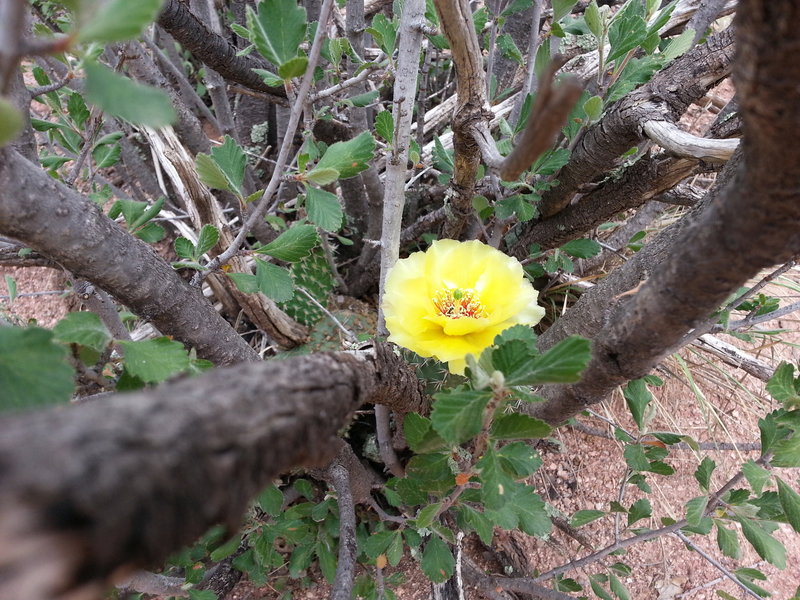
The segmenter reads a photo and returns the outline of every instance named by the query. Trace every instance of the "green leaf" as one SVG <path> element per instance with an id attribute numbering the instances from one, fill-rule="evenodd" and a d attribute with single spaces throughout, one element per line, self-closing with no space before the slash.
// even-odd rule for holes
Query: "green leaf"
<path id="1" fill-rule="evenodd" d="M 245 293 L 257 293 L 259 290 L 255 275 L 244 273 L 227 273 L 227 275 L 234 283 L 239 290 Z"/>
<path id="2" fill-rule="evenodd" d="M 573 6 L 576 4 L 577 0 L 552 0 L 553 16 L 553 21 L 556 22 L 560 21 L 564 17 L 569 14 Z"/>
<path id="3" fill-rule="evenodd" d="M 233 192 L 237 192 L 232 186 L 222 169 L 212 157 L 203 153 L 198 153 L 195 159 L 195 166 L 198 176 L 202 182 L 210 188 Z"/>
<path id="4" fill-rule="evenodd" d="M 650 462 L 647 457 L 641 444 L 630 444 L 625 446 L 623 453 L 627 466 L 634 471 L 646 471 L 650 469 Z"/>
<path id="5" fill-rule="evenodd" d="M 642 498 L 633 503 L 628 512 L 628 526 L 629 526 L 644 518 L 649 518 L 652 514 L 652 508 L 649 500 L 645 498 Z"/>
<path id="6" fill-rule="evenodd" d="M 196 252 L 194 244 L 188 239 L 184 237 L 177 237 L 174 243 L 174 247 L 176 254 L 179 258 L 190 260 L 197 260 L 198 256 Z"/>
<path id="7" fill-rule="evenodd" d="M 300 578 L 305 570 L 311 565 L 314 555 L 315 545 L 311 544 L 304 544 L 299 546 L 296 546 L 289 560 L 289 575 L 293 578 Z"/>
<path id="8" fill-rule="evenodd" d="M 775 371 L 774 375 L 770 379 L 766 386 L 766 391 L 776 400 L 783 403 L 795 404 L 800 403 L 800 383 L 794 377 L 794 366 L 786 362 L 782 362 Z"/>
<path id="9" fill-rule="evenodd" d="M 537 494 L 528 486 L 523 486 L 514 495 L 511 504 L 511 508 L 519 518 L 519 528 L 524 532 L 529 535 L 540 537 L 544 537 L 550 533 L 552 524 L 547 512 L 545 504 L 541 497 Z"/>
<path id="10" fill-rule="evenodd" d="M 781 505 L 787 520 L 792 527 L 796 532 L 800 533 L 800 495 L 781 479 L 777 476 L 778 493 Z"/>
<path id="11" fill-rule="evenodd" d="M 81 95 L 74 91 L 69 97 L 67 107 L 70 117 L 79 129 L 83 129 L 85 124 L 89 117 L 90 113 Z"/>
<path id="12" fill-rule="evenodd" d="M 154 21 L 162 6 L 164 0 L 110 0 L 102 3 L 91 3 L 98 8 L 93 13 L 90 20 L 81 27 L 78 32 L 78 40 L 82 42 L 94 42 L 105 43 L 121 41 L 139 37 L 146 26 Z"/>
<path id="13" fill-rule="evenodd" d="M 120 341 L 125 357 L 125 369 L 132 375 L 148 383 L 160 382 L 189 368 L 190 362 L 189 354 L 180 342 L 173 341 L 165 336 L 154 339 L 142 341 Z"/>
<path id="14" fill-rule="evenodd" d="M 737 534 L 735 530 L 729 529 L 723 526 L 720 522 L 716 522 L 717 532 L 717 543 L 721 551 L 725 556 L 736 559 L 740 558 L 741 552 Z"/>
<path id="15" fill-rule="evenodd" d="M 472 438 L 480 432 L 483 419 L 483 413 L 491 397 L 491 393 L 486 391 L 455 389 L 433 395 L 435 400 L 431 416 L 431 422 L 434 429 L 441 437 L 451 444 L 456 445 Z"/>
<path id="16" fill-rule="evenodd" d="M 392 143 L 394 131 L 394 123 L 392 113 L 388 111 L 384 110 L 377 114 L 375 121 L 375 127 L 376 133 L 388 143 Z"/>
<path id="17" fill-rule="evenodd" d="M 572 517 L 569 522 L 572 527 L 579 527 L 599 519 L 606 515 L 605 511 L 595 510 L 578 510 Z"/>
<path id="18" fill-rule="evenodd" d="M 773 466 L 787 468 L 795 468 L 800 467 L 800 435 L 796 434 L 791 437 L 775 443 L 773 447 L 774 457 L 771 462 Z"/>
<path id="19" fill-rule="evenodd" d="M 573 257 L 578 258 L 589 258 L 595 256 L 600 253 L 601 249 L 600 244 L 593 240 L 587 239 L 574 239 L 561 246 L 561 250 Z"/>
<path id="20" fill-rule="evenodd" d="M 15 279 L 10 275 L 6 274 L 4 277 L 8 293 L 9 299 L 9 304 L 14 302 L 17 296 L 17 285 Z"/>
<path id="21" fill-rule="evenodd" d="M 534 206 L 529 200 L 527 195 L 519 194 L 515 194 L 501 200 L 495 204 L 495 213 L 498 218 L 502 219 L 506 219 L 516 214 L 519 221 L 526 222 L 532 219 L 536 214 Z"/>
<path id="22" fill-rule="evenodd" d="M 368 163 L 373 157 L 375 145 L 375 140 L 369 132 L 363 132 L 359 136 L 344 142 L 337 142 L 330 145 L 312 173 L 318 169 L 329 168 L 337 170 L 341 179 L 345 179 L 353 177 L 368 167 Z"/>
<path id="23" fill-rule="evenodd" d="M 394 531 L 381 531 L 368 536 L 363 544 L 363 550 L 367 557 L 373 560 L 385 552 L 389 544 L 391 543 Z"/>
<path id="24" fill-rule="evenodd" d="M 259 495 L 256 500 L 260 508 L 269 515 L 275 517 L 280 515 L 284 499 L 283 493 L 273 484 L 269 484 Z"/>
<path id="25" fill-rule="evenodd" d="M 515 479 L 519 479 L 530 476 L 538 470 L 542 464 L 542 459 L 538 454 L 529 444 L 522 442 L 514 442 L 502 447 L 497 453 L 498 464 Z"/>
<path id="26" fill-rule="evenodd" d="M 515 480 L 501 468 L 497 454 L 493 449 L 489 448 L 475 465 L 479 472 L 482 485 L 481 490 L 481 495 L 485 508 L 492 510 L 499 510 L 509 503 L 515 491 Z"/>
<path id="27" fill-rule="evenodd" d="M 629 409 L 639 431 L 643 431 L 646 425 L 645 418 L 646 409 L 652 399 L 652 395 L 646 385 L 643 379 L 637 379 L 629 382 L 624 389 L 623 394 Z"/>
<path id="28" fill-rule="evenodd" d="M 282 87 L 284 83 L 283 79 L 277 75 L 267 70 L 258 68 L 253 68 L 252 70 L 261 77 L 263 82 L 268 86 L 273 87 Z"/>
<path id="29" fill-rule="evenodd" d="M 619 600 L 629 600 L 630 598 L 629 592 L 627 590 L 620 580 L 611 572 L 609 575 L 610 590 L 616 595 Z"/>
<path id="30" fill-rule="evenodd" d="M 111 335 L 96 313 L 88 312 L 71 312 L 54 327 L 53 332 L 57 340 L 67 343 L 74 343 L 89 347 L 99 352 L 103 351 L 112 339 Z"/>
<path id="31" fill-rule="evenodd" d="M 318 185 L 323 186 L 328 185 L 336 181 L 339 177 L 339 171 L 331 168 L 325 168 L 321 169 L 316 169 L 304 175 L 304 178 L 309 181 Z"/>
<path id="32" fill-rule="evenodd" d="M 607 59 L 609 63 L 623 56 L 644 42 L 648 35 L 647 25 L 644 18 L 644 8 L 641 2 L 634 0 L 627 3 L 613 18 L 608 35 L 611 51 Z"/>
<path id="33" fill-rule="evenodd" d="M 518 380 L 516 385 L 538 385 L 546 383 L 570 383 L 578 381 L 581 373 L 588 363 L 591 356 L 590 344 L 589 340 L 576 336 L 570 336 L 562 341 L 545 353 L 533 359 L 527 376 L 522 380 Z"/>
<path id="34" fill-rule="evenodd" d="M 24 122 L 22 114 L 14 105 L 14 104 L 4 97 L 0 97 L 0 148 L 16 138 L 18 134 L 22 129 Z"/>
<path id="35" fill-rule="evenodd" d="M 241 541 L 241 535 L 235 535 L 235 536 L 211 552 L 209 557 L 210 557 L 212 561 L 218 562 L 231 555 L 237 550 Z"/>
<path id="36" fill-rule="evenodd" d="M 229 186 L 226 188 L 240 196 L 244 195 L 242 187 L 247 159 L 245 153 L 234 140 L 230 136 L 226 135 L 223 144 L 212 148 L 211 155 L 214 161 L 219 167 Z"/>
<path id="37" fill-rule="evenodd" d="M 691 28 L 687 28 L 678 36 L 672 39 L 664 50 L 663 55 L 664 59 L 668 62 L 673 60 L 681 56 L 692 47 L 695 31 Z"/>
<path id="38" fill-rule="evenodd" d="M 709 491 L 711 476 L 716 467 L 716 463 L 708 457 L 704 457 L 694 474 L 695 478 L 698 482 L 701 488 L 705 491 Z"/>
<path id="39" fill-rule="evenodd" d="M 306 30 L 306 10 L 298 6 L 296 0 L 264 0 L 258 4 L 257 14 L 249 6 L 247 12 L 247 26 L 251 33 L 251 39 L 259 53 L 275 66 L 282 65 L 297 56 L 299 47 L 305 38 Z"/>
<path id="40" fill-rule="evenodd" d="M 417 529 L 430 528 L 433 523 L 437 513 L 440 509 L 441 503 L 432 503 L 434 504 L 429 504 L 420 509 L 415 520 Z"/>
<path id="41" fill-rule="evenodd" d="M 523 55 L 510 34 L 505 33 L 498 36 L 496 40 L 497 47 L 499 48 L 503 56 L 504 57 L 515 62 L 520 65 L 524 65 Z"/>
<path id="42" fill-rule="evenodd" d="M 139 84 L 96 63 L 86 62 L 84 66 L 86 73 L 85 89 L 86 99 L 109 114 L 137 125 L 142 125 L 158 128 L 172 124 L 177 117 L 168 95 L 164 92 L 155 88 Z"/>
<path id="43" fill-rule="evenodd" d="M 373 19 L 371 26 L 365 30 L 372 35 L 375 40 L 387 56 L 392 56 L 395 48 L 398 27 L 396 23 L 389 20 L 385 15 L 378 13 Z"/>
<path id="44" fill-rule="evenodd" d="M 319 539 L 315 547 L 315 552 L 317 556 L 320 569 L 329 584 L 333 584 L 335 579 L 337 560 L 331 540 L 327 536 L 322 539 Z"/>
<path id="45" fill-rule="evenodd" d="M 327 191 L 306 185 L 306 207 L 309 220 L 326 231 L 335 232 L 339 230 L 342 224 L 343 216 L 343 210 L 336 195 Z"/>
<path id="46" fill-rule="evenodd" d="M 426 545 L 422 555 L 421 567 L 426 576 L 434 583 L 442 583 L 451 577 L 454 571 L 455 561 L 453 556 L 447 544 L 437 536 L 432 536 Z"/>
<path id="47" fill-rule="evenodd" d="M 92 156 L 95 162 L 96 168 L 100 169 L 110 167 L 116 164 L 119 160 L 121 153 L 121 146 L 117 143 L 109 144 L 97 145 L 92 151 Z"/>
<path id="48" fill-rule="evenodd" d="M 584 19 L 586 24 L 589 29 L 598 39 L 602 36 L 604 28 L 604 20 L 600 12 L 596 0 L 591 0 L 584 13 Z"/>
<path id="49" fill-rule="evenodd" d="M 256 258 L 256 284 L 260 292 L 277 302 L 284 302 L 290 300 L 294 294 L 294 284 L 290 274 L 286 269 L 280 267 Z"/>
<path id="50" fill-rule="evenodd" d="M 598 120 L 602 114 L 603 108 L 603 101 L 602 97 L 597 95 L 591 97 L 584 103 L 583 108 L 589 120 L 594 121 Z"/>
<path id="51" fill-rule="evenodd" d="M 287 262 L 296 262 L 306 257 L 318 242 L 319 238 L 315 227 L 311 225 L 296 225 L 284 232 L 276 239 L 255 251 L 261 254 L 267 254 L 277 259 Z"/>
<path id="52" fill-rule="evenodd" d="M 510 340 L 503 343 L 491 353 L 491 361 L 493 367 L 503 373 L 507 385 L 517 385 L 517 381 L 525 381 L 531 370 L 532 365 L 532 361 L 535 356 L 535 350 L 532 350 L 527 343 L 521 340 Z"/>
<path id="53" fill-rule="evenodd" d="M 745 462 L 742 466 L 742 472 L 756 495 L 760 495 L 764 485 L 771 479 L 771 473 L 756 463 L 752 459 Z"/>
<path id="54" fill-rule="evenodd" d="M 68 402 L 74 389 L 73 379 L 74 371 L 66 362 L 67 351 L 64 347 L 52 342 L 53 332 L 36 327 L 19 328 L 15 327 L 0 327 L 0 406 L 0 410 L 20 409 L 64 402 Z"/>
<path id="55" fill-rule="evenodd" d="M 708 504 L 709 498 L 708 496 L 702 496 L 689 500 L 686 504 L 686 518 L 688 523 L 693 526 L 699 526 L 704 516 Z"/>
<path id="56" fill-rule="evenodd" d="M 380 93 L 378 89 L 346 98 L 343 102 L 346 105 L 351 105 L 355 107 L 365 107 L 374 103 L 379 97 Z"/>
<path id="57" fill-rule="evenodd" d="M 308 58 L 304 56 L 297 56 L 280 65 L 278 70 L 279 76 L 285 80 L 287 80 L 304 75 L 307 69 L 308 63 Z"/>
<path id="58" fill-rule="evenodd" d="M 219 231 L 214 225 L 206 224 L 201 229 L 198 239 L 196 251 L 196 256 L 198 257 L 204 254 L 213 248 L 218 243 L 220 235 Z"/>
<path id="59" fill-rule="evenodd" d="M 462 504 L 458 509 L 467 525 L 475 530 L 482 542 L 488 546 L 491 545 L 493 537 L 493 528 L 494 524 L 490 520 L 485 514 L 466 504 Z"/>
<path id="60" fill-rule="evenodd" d="M 204 590 L 194 589 L 189 589 L 188 593 L 190 600 L 218 600 L 217 594 L 213 591 L 208 589 Z"/>
<path id="61" fill-rule="evenodd" d="M 767 532 L 759 523 L 745 518 L 737 519 L 741 526 L 745 537 L 750 543 L 759 555 L 760 557 L 774 565 L 780 569 L 784 569 L 786 565 L 786 552 L 784 546 Z"/>
<path id="62" fill-rule="evenodd" d="M 417 454 L 423 454 L 443 450 L 449 446 L 433 429 L 430 420 L 415 413 L 408 413 L 403 420 L 404 434 L 409 447 Z"/>
<path id="63" fill-rule="evenodd" d="M 553 428 L 546 423 L 538 419 L 517 413 L 512 413 L 497 416 L 492 424 L 491 434 L 494 439 L 540 439 L 549 435 Z"/>

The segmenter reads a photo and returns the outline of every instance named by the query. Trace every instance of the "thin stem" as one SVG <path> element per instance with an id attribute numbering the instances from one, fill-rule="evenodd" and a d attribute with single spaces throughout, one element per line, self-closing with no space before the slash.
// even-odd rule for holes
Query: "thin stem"
<path id="1" fill-rule="evenodd" d="M 742 583 L 723 565 L 712 556 L 704 551 L 690 540 L 681 531 L 677 531 L 673 533 L 677 537 L 693 550 L 699 554 L 722 573 L 724 577 L 728 578 L 730 580 L 743 590 L 746 594 L 756 598 L 761 599 L 761 597 Z"/>
<path id="2" fill-rule="evenodd" d="M 325 307 L 304 288 L 298 286 L 298 290 L 302 293 L 335 324 L 340 331 L 342 331 L 351 343 L 357 342 L 357 338 L 353 332 L 348 329 Z"/>
<path id="3" fill-rule="evenodd" d="M 357 548 L 356 533 L 355 507 L 348 472 L 344 465 L 336 463 L 327 470 L 337 495 L 340 519 L 340 531 L 338 560 L 335 578 L 330 596 L 332 600 L 350 600 L 353 586 Z"/>

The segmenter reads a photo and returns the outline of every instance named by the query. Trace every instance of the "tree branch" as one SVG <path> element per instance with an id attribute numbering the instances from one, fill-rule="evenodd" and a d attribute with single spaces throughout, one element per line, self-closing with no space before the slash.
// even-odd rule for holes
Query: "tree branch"
<path id="1" fill-rule="evenodd" d="M 800 117 L 793 108 L 800 100 L 800 94 L 792 82 L 800 80 L 800 63 L 792 59 L 794 36 L 783 25 L 800 17 L 800 7 L 788 0 L 771 1 L 768 8 L 758 0 L 745 0 L 737 17 L 737 33 L 740 45 L 736 72 L 746 135 L 743 141 L 743 160 L 734 177 L 716 195 L 699 217 L 676 236 L 668 257 L 643 285 L 625 293 L 620 306 L 610 312 L 593 345 L 593 357 L 579 383 L 559 389 L 546 385 L 541 394 L 548 400 L 535 406 L 532 412 L 550 423 L 559 422 L 607 396 L 617 385 L 642 376 L 678 346 L 688 331 L 720 306 L 727 296 L 763 268 L 792 258 L 800 249 L 800 198 L 800 151 L 780 142 L 800 135 Z"/>
<path id="2" fill-rule="evenodd" d="M 188 286 L 170 266 L 148 245 L 130 235 L 105 216 L 95 204 L 56 180 L 9 148 L 0 150 L 0 233 L 13 237 L 61 264 L 76 276 L 90 281 L 111 294 L 137 314 L 153 323 L 160 331 L 196 348 L 198 355 L 220 365 L 259 359 L 257 354 L 213 308 L 197 290 Z"/>
<path id="3" fill-rule="evenodd" d="M 267 86 L 260 77 L 251 69 L 267 67 L 264 63 L 249 57 L 237 56 L 237 50 L 223 38 L 212 31 L 190 11 L 188 7 L 178 0 L 166 0 L 157 22 L 198 59 L 227 79 L 269 95 L 273 103 L 287 105 L 285 90 L 281 87 Z"/>
<path id="4" fill-rule="evenodd" d="M 17 415 L 0 420 L 0 540 L 0 596 L 33 600 L 74 597 L 81 592 L 97 598 L 112 578 L 123 576 L 129 569 L 157 564 L 183 545 L 191 542 L 214 524 L 222 523 L 234 531 L 250 499 L 277 475 L 296 466 L 321 466 L 334 457 L 340 444 L 337 435 L 357 407 L 365 403 L 410 399 L 413 405 L 423 402 L 418 381 L 408 366 L 390 352 L 368 354 L 318 354 L 277 361 L 241 364 L 136 393 L 106 397 L 99 401 Z"/>

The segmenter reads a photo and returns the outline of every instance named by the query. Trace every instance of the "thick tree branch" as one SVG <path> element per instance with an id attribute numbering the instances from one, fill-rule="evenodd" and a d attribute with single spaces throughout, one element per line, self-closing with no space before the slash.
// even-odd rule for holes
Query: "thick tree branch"
<path id="1" fill-rule="evenodd" d="M 260 77 L 251 69 L 256 68 L 266 68 L 265 64 L 252 58 L 237 55 L 237 50 L 223 38 L 212 31 L 190 11 L 187 5 L 178 0 L 167 0 L 158 18 L 158 23 L 197 58 L 216 71 L 225 78 L 247 87 L 271 95 L 270 100 L 278 104 L 287 104 L 284 88 L 267 86 Z"/>
<path id="2" fill-rule="evenodd" d="M 539 206 L 540 213 L 544 219 L 555 214 L 567 206 L 580 185 L 590 182 L 593 178 L 613 168 L 619 156 L 643 140 L 641 127 L 647 120 L 675 121 L 692 102 L 704 96 L 711 87 L 729 75 L 733 57 L 733 30 L 729 29 L 710 37 L 707 44 L 696 48 L 684 55 L 654 77 L 651 82 L 626 96 L 610 108 L 602 119 L 588 130 L 574 150 L 569 162 L 556 176 L 560 184 L 544 194 Z"/>
<path id="3" fill-rule="evenodd" d="M 338 433 L 359 405 L 405 397 L 417 404 L 421 403 L 418 380 L 401 360 L 390 352 L 369 355 L 319 354 L 278 361 L 243 364 L 133 394 L 118 395 L 97 401 L 0 419 L 0 573 L 0 597 L 39 600 L 69 597 L 99 598 L 110 578 L 123 576 L 132 568 L 158 564 L 171 552 L 195 539 L 211 526 L 221 522 L 234 531 L 251 498 L 280 473 L 297 466 L 321 466 L 333 458 L 339 448 Z M 407 373 L 405 378 L 382 379 L 389 373 Z"/>
<path id="4" fill-rule="evenodd" d="M 42 170 L 9 148 L 0 149 L 0 233 L 13 237 L 61 264 L 76 276 L 90 281 L 110 293 L 137 314 L 153 323 L 160 331 L 196 348 L 199 355 L 221 365 L 259 359 L 255 352 L 213 308 L 197 290 L 190 287 L 151 247 L 127 233 L 105 216 L 95 204 L 49 176 Z"/>
<path id="5" fill-rule="evenodd" d="M 797 40 L 789 24 L 800 18 L 800 6 L 789 0 L 770 1 L 746 0 L 741 3 L 737 23 L 740 48 L 737 56 L 736 81 L 741 98 L 744 127 L 743 160 L 732 181 L 728 182 L 698 218 L 677 235 L 667 258 L 643 285 L 627 292 L 593 341 L 593 357 L 579 383 L 559 389 L 547 385 L 542 392 L 547 401 L 536 405 L 533 413 L 551 422 L 559 422 L 590 405 L 603 400 L 616 386 L 645 374 L 680 344 L 687 332 L 720 306 L 727 296 L 763 268 L 789 259 L 800 250 L 800 151 L 781 142 L 800 136 L 800 116 L 794 108 L 800 100 L 796 82 L 800 80 L 800 64 L 792 58 Z"/>

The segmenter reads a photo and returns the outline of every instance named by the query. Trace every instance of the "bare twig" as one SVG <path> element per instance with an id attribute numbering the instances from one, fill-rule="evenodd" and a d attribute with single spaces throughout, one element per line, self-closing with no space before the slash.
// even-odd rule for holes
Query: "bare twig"
<path id="1" fill-rule="evenodd" d="M 695 544 L 686 536 L 680 531 L 676 531 L 672 533 L 686 544 L 686 545 L 699 554 L 707 561 L 717 569 L 728 579 L 734 583 L 743 590 L 745 594 L 761 600 L 762 597 L 751 590 L 736 578 L 728 569 L 712 556 Z"/>
<path id="2" fill-rule="evenodd" d="M 707 161 L 722 162 L 728 161 L 741 141 L 737 138 L 727 139 L 715 139 L 699 137 L 683 131 L 676 124 L 666 121 L 651 120 L 644 123 L 642 129 L 646 135 L 660 146 L 679 157 L 696 158 Z"/>
<path id="3" fill-rule="evenodd" d="M 565 61 L 562 57 L 555 56 L 542 78 L 541 85 L 526 125 L 512 152 L 505 160 L 500 169 L 500 177 L 506 181 L 516 180 L 534 161 L 552 145 L 555 135 L 559 132 L 576 102 L 580 98 L 583 88 L 576 79 L 570 78 L 563 81 L 557 87 L 553 85 L 555 74 Z"/>
<path id="4" fill-rule="evenodd" d="M 408 172 L 407 165 L 410 132 L 417 81 L 422 35 L 419 25 L 424 23 L 425 0 L 407 0 L 404 6 L 399 29 L 400 42 L 394 88 L 393 113 L 395 126 L 392 155 L 387 161 L 380 254 L 381 258 L 380 289 L 380 299 L 384 294 L 386 275 L 398 259 L 402 216 L 405 195 L 404 188 Z M 381 457 L 395 476 L 402 476 L 404 471 L 392 448 L 388 412 L 385 407 L 376 406 L 377 432 Z M 379 309 L 378 320 L 378 335 L 387 335 L 383 313 Z"/>
<path id="5" fill-rule="evenodd" d="M 327 470 L 336 492 L 339 510 L 340 530 L 338 560 L 335 578 L 330 596 L 332 600 L 350 600 L 353 586 L 357 549 L 355 509 L 348 472 L 345 466 L 335 461 Z"/>
<path id="6" fill-rule="evenodd" d="M 350 342 L 353 343 L 357 341 L 357 338 L 353 332 L 348 329 L 339 321 L 337 317 L 330 312 L 327 308 L 318 301 L 303 287 L 296 288 L 302 293 L 335 324 L 339 330 L 343 332 Z"/>

